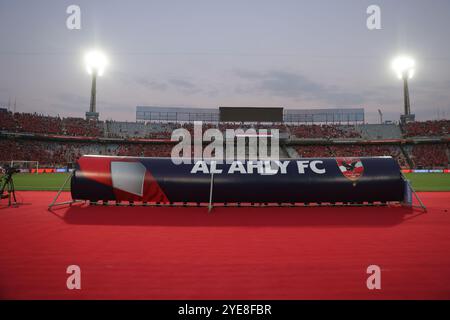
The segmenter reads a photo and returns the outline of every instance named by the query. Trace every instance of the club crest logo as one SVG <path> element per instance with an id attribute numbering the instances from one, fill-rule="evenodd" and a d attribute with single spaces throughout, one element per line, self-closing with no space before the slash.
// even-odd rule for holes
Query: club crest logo
<path id="1" fill-rule="evenodd" d="M 344 158 L 336 158 L 336 161 L 339 168 L 343 175 L 348 179 L 354 182 L 356 181 L 363 175 L 364 169 L 361 159 L 352 157 L 348 157 Z"/>

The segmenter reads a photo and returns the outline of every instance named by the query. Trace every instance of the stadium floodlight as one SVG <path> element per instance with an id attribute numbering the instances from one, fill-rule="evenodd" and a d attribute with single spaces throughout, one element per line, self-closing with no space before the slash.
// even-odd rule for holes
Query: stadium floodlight
<path id="1" fill-rule="evenodd" d="M 408 80 L 414 76 L 415 70 L 415 61 L 411 57 L 405 56 L 399 56 L 392 61 L 392 68 L 395 72 L 399 78 L 403 80 L 404 102 L 404 112 L 405 116 L 410 116 L 411 112 L 410 111 L 410 100 L 409 95 Z"/>
<path id="2" fill-rule="evenodd" d="M 392 67 L 395 72 L 400 79 L 404 79 L 405 77 L 409 79 L 410 79 L 414 76 L 415 68 L 415 61 L 411 58 L 407 56 L 399 56 L 392 61 Z"/>
<path id="3" fill-rule="evenodd" d="M 85 61 L 88 74 L 102 76 L 106 67 L 108 63 L 108 61 L 106 57 L 101 51 L 94 50 L 89 52 L 85 55 Z"/>
<path id="4" fill-rule="evenodd" d="M 86 119 L 91 120 L 98 120 L 99 113 L 96 110 L 96 86 L 97 76 L 103 76 L 105 69 L 108 64 L 108 61 L 106 57 L 102 52 L 97 50 L 89 51 L 85 56 L 85 60 L 87 71 L 92 77 L 91 95 L 89 112 L 86 112 Z"/>

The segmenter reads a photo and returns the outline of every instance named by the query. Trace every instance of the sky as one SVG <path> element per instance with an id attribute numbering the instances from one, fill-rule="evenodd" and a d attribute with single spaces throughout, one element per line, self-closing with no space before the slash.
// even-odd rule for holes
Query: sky
<path id="1" fill-rule="evenodd" d="M 283 107 L 293 109 L 347 107 L 364 107 L 368 122 L 378 122 L 378 108 L 383 112 L 385 120 L 398 120 L 403 108 L 402 84 L 390 68 L 391 59 L 400 54 L 408 54 L 416 60 L 417 68 L 415 76 L 410 82 L 411 108 L 418 120 L 450 118 L 450 1 L 446 0 L 307 0 L 221 0 L 168 0 L 162 1 L 66 0 L 0 0 L 0 105 L 16 105 L 17 112 L 35 112 L 52 115 L 83 117 L 89 107 L 90 79 L 83 62 L 83 55 L 92 48 L 99 48 L 108 56 L 109 65 L 103 77 L 98 79 L 97 106 L 101 119 L 134 121 L 136 105 L 185 107 L 252 106 Z M 366 25 L 368 6 L 374 4 L 381 8 L 381 30 L 369 30 Z M 81 30 L 68 30 L 66 8 L 77 4 L 81 10 Z"/>

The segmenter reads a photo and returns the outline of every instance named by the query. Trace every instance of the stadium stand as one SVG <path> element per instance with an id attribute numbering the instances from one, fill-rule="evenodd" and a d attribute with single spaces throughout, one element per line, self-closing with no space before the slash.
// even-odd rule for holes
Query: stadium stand
<path id="1" fill-rule="evenodd" d="M 18 131 L 23 132 L 29 132 L 47 134 L 45 133 L 54 134 L 58 134 L 62 133 L 62 123 L 60 118 L 56 117 L 37 115 L 39 114 L 17 113 L 14 116 L 16 123 L 16 127 Z"/>
<path id="2" fill-rule="evenodd" d="M 106 137 L 123 138 L 150 138 L 165 139 L 170 138 L 171 132 L 175 129 L 180 127 L 180 125 L 175 123 L 154 123 L 132 122 L 128 122 L 106 121 L 105 124 Z"/>
<path id="3" fill-rule="evenodd" d="M 360 133 L 361 137 L 365 139 L 398 139 L 402 138 L 402 134 L 401 130 L 399 126 L 395 124 L 366 124 L 362 125 L 356 126 L 356 130 Z"/>
<path id="4" fill-rule="evenodd" d="M 193 124 L 189 123 L 179 124 L 181 123 L 169 122 L 165 123 L 151 122 L 146 123 L 142 122 L 126 122 L 106 121 L 105 124 L 106 130 L 106 134 L 105 136 L 113 138 L 139 138 L 162 139 L 170 139 L 173 131 L 178 128 L 185 128 L 193 135 Z M 202 130 L 204 131 L 211 127 L 215 127 L 215 125 L 203 123 Z"/>
<path id="5" fill-rule="evenodd" d="M 414 163 L 415 167 L 420 168 L 447 168 L 449 161 L 449 156 L 448 145 L 446 149 L 440 144 L 421 144 L 412 146 L 412 153 L 411 158 Z"/>
<path id="6" fill-rule="evenodd" d="M 3 130 L 13 132 L 38 133 L 43 134 L 54 134 L 78 136 L 101 136 L 102 132 L 101 128 L 102 124 L 100 121 L 99 123 L 85 120 L 81 118 L 63 118 L 50 116 L 46 116 L 35 113 L 22 113 L 2 112 L 0 119 L 0 129 Z"/>
<path id="7" fill-rule="evenodd" d="M 79 118 L 64 118 L 62 121 L 63 134 L 74 136 L 83 136 L 98 137 L 103 135 L 101 127 L 102 123 L 98 123 L 91 121 L 87 121 L 83 119 Z"/>
<path id="8" fill-rule="evenodd" d="M 296 147 L 296 151 L 303 157 L 345 157 L 350 155 L 357 157 L 386 156 L 391 156 L 396 159 L 401 167 L 405 168 L 409 167 L 407 161 L 399 146 L 393 145 L 362 145 L 350 144 L 348 145 L 330 145 L 324 146 L 318 145 L 300 146 Z"/>
<path id="9" fill-rule="evenodd" d="M 0 114 L 0 130 L 2 130 L 14 132 L 16 131 L 16 124 L 12 113 L 7 111 L 2 111 Z"/>
<path id="10" fill-rule="evenodd" d="M 0 161 L 9 161 L 17 159 L 32 161 L 37 161 L 41 164 L 54 166 L 63 164 L 64 165 L 75 162 L 81 155 L 86 154 L 103 155 L 136 156 L 159 157 L 169 157 L 171 152 L 172 144 L 149 144 L 115 143 L 91 143 L 51 141 L 42 141 L 18 139 L 0 139 L 0 148 L 2 151 L 0 154 Z"/>
<path id="11" fill-rule="evenodd" d="M 318 145 L 309 145 L 307 146 L 297 146 L 295 149 L 300 157 L 306 157 L 304 158 L 315 157 L 331 157 L 331 152 L 328 146 Z"/>
<path id="12" fill-rule="evenodd" d="M 325 138 L 329 139 L 334 138 L 360 138 L 361 134 L 355 129 L 355 126 L 335 125 L 317 125 L 314 124 L 310 125 L 291 125 L 287 126 L 289 132 L 299 138 Z"/>
<path id="13" fill-rule="evenodd" d="M 84 154 L 142 156 L 156 157 L 170 155 L 173 143 L 169 141 L 173 130 L 179 128 L 184 128 L 193 134 L 193 123 L 155 122 L 88 121 L 81 118 L 64 118 L 26 113 L 14 113 L 2 110 L 0 114 L 0 149 L 0 161 L 21 160 L 31 160 L 50 165 L 73 163 L 80 156 Z M 203 123 L 203 131 L 217 126 L 223 133 L 226 129 L 278 129 L 292 138 L 288 140 L 289 148 L 280 144 L 280 154 L 284 156 L 297 154 L 302 157 L 383 156 L 390 155 L 396 159 L 402 167 L 433 168 L 449 168 L 448 138 L 450 130 L 450 120 L 407 123 L 403 128 L 395 124 L 332 125 L 328 124 L 316 125 L 274 123 L 270 124 L 252 123 Z"/>
<path id="14" fill-rule="evenodd" d="M 406 137 L 429 136 L 442 136 L 449 135 L 450 131 L 450 120 L 439 120 L 437 121 L 415 122 L 407 123 L 404 128 L 405 134 Z"/>

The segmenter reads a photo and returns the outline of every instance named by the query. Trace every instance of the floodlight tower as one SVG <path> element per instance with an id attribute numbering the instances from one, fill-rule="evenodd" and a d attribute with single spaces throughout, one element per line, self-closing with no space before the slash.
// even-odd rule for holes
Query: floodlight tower
<path id="1" fill-rule="evenodd" d="M 92 77 L 91 93 L 90 102 L 90 108 L 88 112 L 86 112 L 86 120 L 98 120 L 99 114 L 96 109 L 96 90 L 97 76 L 102 76 L 106 67 L 108 63 L 106 56 L 102 52 L 94 50 L 89 52 L 85 55 L 85 60 L 87 71 Z"/>
<path id="2" fill-rule="evenodd" d="M 409 93 L 408 80 L 412 78 L 415 72 L 415 62 L 412 58 L 405 56 L 399 56 L 393 60 L 392 65 L 393 70 L 394 70 L 399 78 L 403 80 L 404 102 L 404 118 L 413 117 L 411 114 Z"/>

